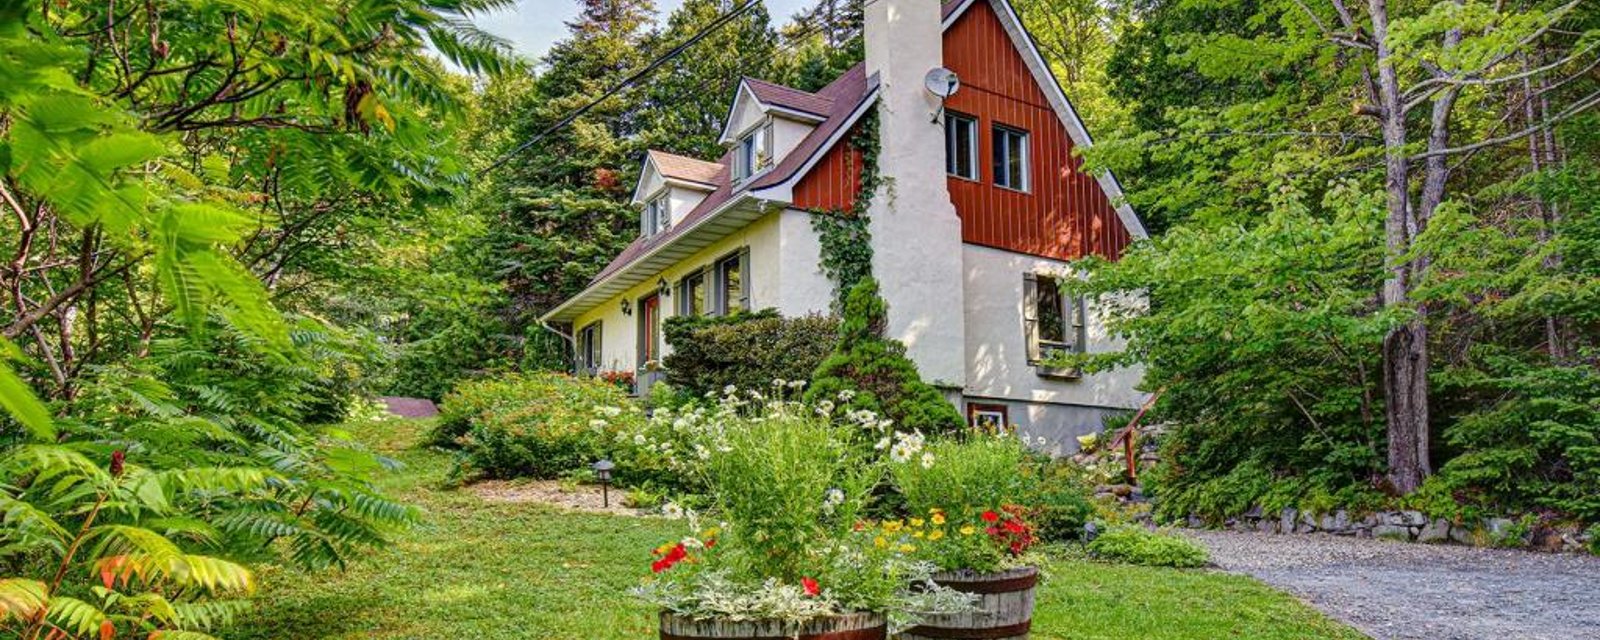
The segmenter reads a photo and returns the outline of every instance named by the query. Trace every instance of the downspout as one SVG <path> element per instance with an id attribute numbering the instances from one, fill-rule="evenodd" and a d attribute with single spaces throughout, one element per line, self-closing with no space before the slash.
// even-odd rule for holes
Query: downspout
<path id="1" fill-rule="evenodd" d="M 570 368 L 570 373 L 577 374 L 576 341 L 574 336 L 563 332 L 550 325 L 548 321 L 541 319 L 538 322 L 539 326 L 561 337 L 567 343 L 572 364 Z"/>

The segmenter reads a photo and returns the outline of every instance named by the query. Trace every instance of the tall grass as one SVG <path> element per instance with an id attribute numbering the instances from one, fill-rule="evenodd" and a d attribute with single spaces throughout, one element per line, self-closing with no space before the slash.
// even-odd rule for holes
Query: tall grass
<path id="1" fill-rule="evenodd" d="M 941 440 L 930 443 L 925 450 L 933 455 L 930 466 L 914 461 L 891 465 L 892 480 L 902 493 L 908 511 L 921 514 L 938 507 L 953 513 L 967 513 L 997 508 L 1009 504 L 1027 504 L 1037 493 L 1037 475 L 1028 468 L 1032 455 L 1018 438 L 1006 435 L 975 435 L 963 440 Z"/>

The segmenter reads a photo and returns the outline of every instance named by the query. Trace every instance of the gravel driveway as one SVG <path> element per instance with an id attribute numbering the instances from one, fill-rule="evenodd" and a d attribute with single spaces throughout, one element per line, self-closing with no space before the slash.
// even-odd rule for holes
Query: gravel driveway
<path id="1" fill-rule="evenodd" d="M 1429 639 L 1558 640 L 1600 639 L 1600 557 L 1416 544 L 1325 535 L 1277 535 L 1215 531 L 1184 531 L 1210 549 L 1215 563 L 1226 571 L 1247 574 L 1299 596 L 1322 611 L 1378 639 Z"/>

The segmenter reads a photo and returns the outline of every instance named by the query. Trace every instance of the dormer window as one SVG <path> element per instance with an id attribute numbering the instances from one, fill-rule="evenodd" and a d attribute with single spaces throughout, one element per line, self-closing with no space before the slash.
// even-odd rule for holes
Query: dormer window
<path id="1" fill-rule="evenodd" d="M 734 176 L 737 181 L 745 181 L 769 168 L 772 163 L 772 123 L 768 121 L 741 136 L 737 142 L 734 169 Z"/>
<path id="2" fill-rule="evenodd" d="M 664 232 L 670 228 L 671 224 L 669 199 L 667 192 L 663 192 L 647 201 L 642 213 L 641 228 L 644 236 L 649 237 Z"/>

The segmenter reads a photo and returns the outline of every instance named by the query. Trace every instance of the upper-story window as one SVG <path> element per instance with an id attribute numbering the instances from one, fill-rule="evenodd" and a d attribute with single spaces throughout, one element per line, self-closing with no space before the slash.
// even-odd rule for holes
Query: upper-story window
<path id="1" fill-rule="evenodd" d="M 772 123 L 768 121 L 741 136 L 737 143 L 735 157 L 734 176 L 737 181 L 744 181 L 756 175 L 772 165 Z"/>
<path id="2" fill-rule="evenodd" d="M 977 120 L 972 117 L 947 111 L 945 119 L 946 168 L 949 175 L 971 180 L 978 180 L 978 161 Z"/>
<path id="3" fill-rule="evenodd" d="M 648 200 L 643 211 L 641 229 L 645 236 L 652 236 L 666 231 L 671 225 L 669 194 L 664 190 L 662 193 Z"/>
<path id="4" fill-rule="evenodd" d="M 994 183 L 998 186 L 1019 191 L 1027 191 L 1029 187 L 1028 180 L 1029 166 L 1028 133 L 1022 130 L 996 125 L 993 130 Z"/>

